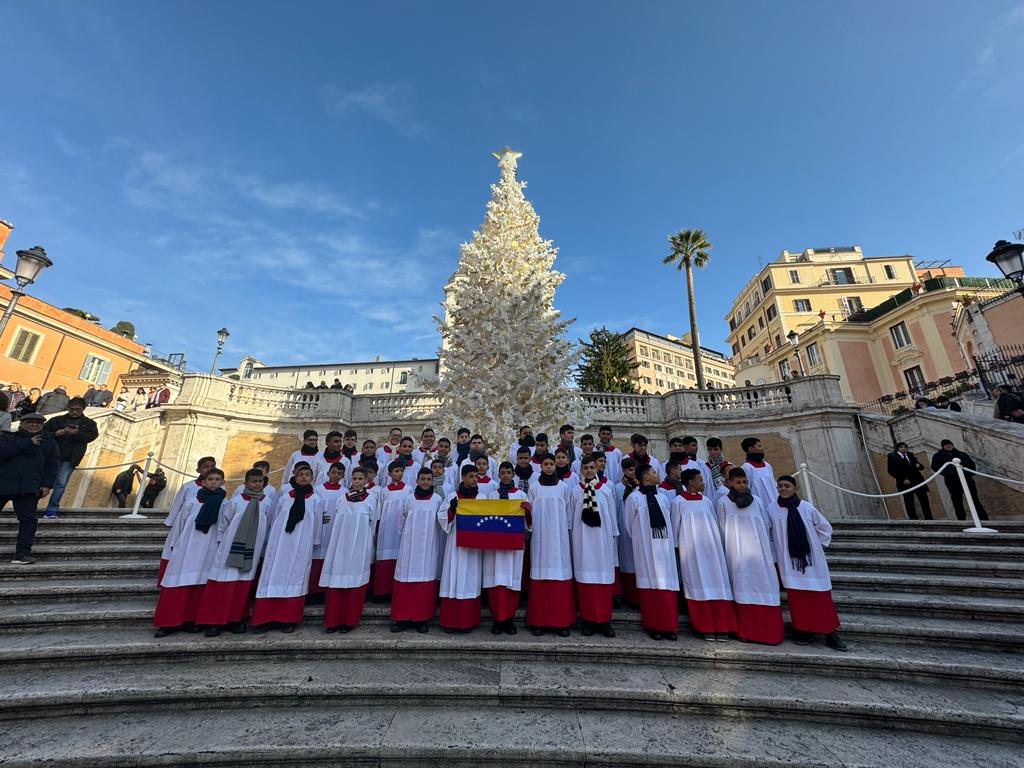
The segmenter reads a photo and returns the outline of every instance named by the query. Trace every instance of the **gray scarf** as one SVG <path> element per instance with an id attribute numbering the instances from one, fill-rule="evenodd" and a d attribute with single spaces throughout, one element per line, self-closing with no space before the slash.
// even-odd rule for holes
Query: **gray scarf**
<path id="1" fill-rule="evenodd" d="M 227 567 L 235 567 L 242 573 L 249 573 L 252 569 L 255 557 L 255 545 L 259 527 L 259 505 L 266 495 L 261 492 L 254 494 L 247 493 L 243 494 L 249 497 L 248 502 L 231 544 L 226 564 Z"/>

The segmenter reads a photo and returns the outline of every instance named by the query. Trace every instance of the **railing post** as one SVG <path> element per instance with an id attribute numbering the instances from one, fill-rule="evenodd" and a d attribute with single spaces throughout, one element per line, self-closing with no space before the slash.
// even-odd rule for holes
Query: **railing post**
<path id="1" fill-rule="evenodd" d="M 814 505 L 814 499 L 812 485 L 812 477 L 809 472 L 806 462 L 802 462 L 800 465 L 801 475 L 804 485 L 806 493 L 806 499 L 810 504 Z"/>
<path id="2" fill-rule="evenodd" d="M 145 519 L 145 515 L 139 513 L 142 499 L 147 483 L 146 483 L 155 453 L 152 451 L 148 451 L 146 460 L 143 471 L 143 475 L 140 479 L 140 486 L 135 498 L 132 513 L 119 516 L 123 519 Z"/>
<path id="3" fill-rule="evenodd" d="M 981 524 L 971 492 L 959 457 L 952 460 L 955 467 L 967 505 L 974 522 L 974 527 L 964 528 L 964 532 L 975 533 L 998 533 L 996 529 L 981 526 Z"/>

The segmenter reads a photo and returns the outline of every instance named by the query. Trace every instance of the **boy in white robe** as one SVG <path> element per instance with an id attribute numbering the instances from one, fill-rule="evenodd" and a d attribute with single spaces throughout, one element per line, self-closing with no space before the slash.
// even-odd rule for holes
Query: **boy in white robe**
<path id="1" fill-rule="evenodd" d="M 783 625 L 778 582 L 771 538 L 771 521 L 760 500 L 749 491 L 746 474 L 742 468 L 733 468 L 729 474 L 732 487 L 728 495 L 720 500 L 716 511 L 723 540 L 735 605 L 738 637 L 742 640 L 777 645 L 783 641 Z"/>
<path id="2" fill-rule="evenodd" d="M 559 481 L 566 483 L 571 488 L 578 480 L 577 476 L 572 472 L 571 459 L 568 450 L 560 445 L 555 451 L 554 455 L 555 463 L 555 474 Z"/>
<path id="3" fill-rule="evenodd" d="M 524 550 L 482 550 L 482 587 L 487 590 L 489 609 L 493 619 L 492 634 L 518 634 L 513 619 L 519 603 L 524 567 Z M 516 486 L 513 464 L 503 461 L 499 468 L 498 483 L 487 496 L 493 499 L 517 499 L 522 501 L 521 506 L 528 512 L 531 508 L 526 493 Z"/>
<path id="4" fill-rule="evenodd" d="M 610 639 L 615 633 L 611 625 L 615 577 L 615 569 L 618 528 L 615 496 L 609 483 L 597 478 L 597 463 L 594 454 L 585 454 L 580 460 L 581 480 L 572 487 L 570 494 L 572 559 L 576 588 L 576 597 L 580 615 L 584 623 L 583 636 L 592 636 L 595 631 Z"/>
<path id="5" fill-rule="evenodd" d="M 293 475 L 295 462 L 302 461 L 312 462 L 313 458 L 319 453 L 319 437 L 317 431 L 312 429 L 306 429 L 302 435 L 302 443 L 301 447 L 290 455 L 284 467 L 282 477 L 282 485 L 286 485 Z"/>
<path id="6" fill-rule="evenodd" d="M 670 509 L 663 508 L 663 502 L 657 491 L 658 471 L 653 465 L 640 465 L 636 470 L 640 483 L 637 489 L 625 499 L 624 521 L 630 532 L 636 571 L 636 583 L 640 606 L 642 625 L 654 640 L 676 640 L 678 625 L 678 566 L 675 546 L 676 538 Z"/>
<path id="7" fill-rule="evenodd" d="M 402 464 L 403 468 L 403 473 L 402 480 L 410 490 L 415 486 L 417 473 L 421 465 L 417 463 L 413 456 L 413 441 L 411 437 L 403 437 L 399 444 L 398 450 L 391 463 L 398 462 Z"/>
<path id="8" fill-rule="evenodd" d="M 533 454 L 530 447 L 520 447 L 517 451 L 514 461 L 515 465 L 513 469 L 516 487 L 525 493 L 528 493 L 530 485 L 536 480 L 539 470 L 535 468 L 531 461 Z"/>
<path id="9" fill-rule="evenodd" d="M 634 433 L 630 439 L 632 449 L 629 457 L 634 459 L 638 465 L 637 473 L 639 478 L 639 467 L 645 465 L 651 466 L 655 469 L 659 483 L 664 477 L 664 473 L 662 465 L 660 461 L 648 452 L 648 439 L 645 435 L 638 433 Z"/>
<path id="10" fill-rule="evenodd" d="M 440 599 L 439 624 L 446 633 L 463 633 L 471 631 L 481 620 L 482 550 L 458 546 L 458 533 L 455 521 L 459 499 L 483 498 L 477 486 L 477 469 L 469 463 L 461 468 L 461 481 L 457 489 L 446 498 L 437 514 L 438 524 L 447 535 L 444 559 L 439 591 Z"/>
<path id="11" fill-rule="evenodd" d="M 320 542 L 323 526 L 323 499 L 313 491 L 313 470 L 307 465 L 297 463 L 289 489 L 279 494 L 268 533 L 266 550 L 257 588 L 251 622 L 256 633 L 261 634 L 267 631 L 271 623 L 280 624 L 284 633 L 291 633 L 301 620 L 307 592 L 313 549 Z"/>
<path id="12" fill-rule="evenodd" d="M 357 442 L 357 432 L 353 429 L 349 429 L 344 432 L 342 450 L 342 457 L 340 460 L 345 467 L 345 476 L 343 482 L 346 488 L 347 486 L 351 471 L 358 463 L 360 452 Z"/>
<path id="13" fill-rule="evenodd" d="M 713 489 L 714 485 L 711 471 L 706 462 L 698 458 L 698 442 L 696 438 L 692 436 L 684 436 L 682 440 L 682 448 L 683 454 L 678 460 L 681 473 L 691 469 L 697 469 L 701 474 L 704 480 L 705 486 L 709 491 Z"/>
<path id="14" fill-rule="evenodd" d="M 435 455 L 429 466 L 433 467 L 433 461 L 438 461 L 442 462 L 444 468 L 445 482 L 451 487 L 456 487 L 452 483 L 452 478 L 449 472 L 458 465 L 451 452 L 451 442 L 447 437 L 442 437 L 437 441 Z"/>
<path id="15" fill-rule="evenodd" d="M 338 499 L 344 495 L 345 487 L 343 483 L 346 472 L 345 466 L 340 460 L 333 463 L 327 470 L 321 481 L 314 484 L 314 491 L 324 500 L 324 526 L 319 543 L 314 547 L 309 578 L 309 593 L 306 604 L 319 604 L 323 602 L 322 595 L 324 591 L 320 584 L 320 578 L 327 549 L 330 543 L 333 524 Z"/>
<path id="16" fill-rule="evenodd" d="M 630 530 L 625 522 L 624 514 L 626 499 L 639 487 L 636 478 L 637 462 L 629 456 L 621 461 L 621 479 L 614 487 L 619 535 L 617 543 L 618 557 L 618 579 L 621 585 L 621 602 L 633 607 L 639 607 L 639 596 L 636 585 L 636 569 Z"/>
<path id="17" fill-rule="evenodd" d="M 734 466 L 723 456 L 723 445 L 721 439 L 714 437 L 706 439 L 706 446 L 708 457 L 706 462 L 712 477 L 712 485 L 706 485 L 706 493 L 710 495 L 723 487 L 728 476 L 728 471 Z"/>
<path id="18" fill-rule="evenodd" d="M 797 481 L 792 476 L 784 475 L 778 479 L 778 498 L 775 506 L 768 511 L 773 524 L 771 529 L 782 585 L 786 591 L 791 623 L 797 635 L 794 641 L 800 645 L 808 645 L 818 633 L 824 634 L 826 645 L 837 651 L 847 651 L 847 646 L 838 636 L 839 620 L 832 597 L 830 576 L 824 550 L 831 543 L 832 527 L 826 518 L 811 504 L 797 495 Z"/>
<path id="19" fill-rule="evenodd" d="M 549 447 L 548 436 L 544 433 L 540 433 L 536 435 L 535 442 L 530 461 L 536 473 L 539 475 L 542 458 L 550 452 Z"/>
<path id="20" fill-rule="evenodd" d="M 576 457 L 571 464 L 571 470 L 577 479 L 582 478 L 580 469 L 583 457 L 593 454 L 594 452 L 595 441 L 593 435 L 589 434 L 583 434 L 580 439 L 580 447 Z"/>
<path id="21" fill-rule="evenodd" d="M 735 633 L 737 628 L 729 571 L 715 509 L 710 498 L 703 495 L 705 487 L 702 474 L 695 467 L 684 471 L 680 477 L 686 490 L 673 501 L 673 518 L 677 524 L 677 544 L 681 578 L 691 627 L 708 641 L 727 641 L 729 633 Z"/>
<path id="22" fill-rule="evenodd" d="M 325 589 L 324 624 L 326 632 L 348 632 L 359 623 L 369 585 L 374 543 L 374 535 L 379 515 L 377 500 L 365 487 L 367 475 L 366 468 L 357 466 L 352 470 L 349 489 L 337 499 L 333 527 L 319 584 Z"/>
<path id="23" fill-rule="evenodd" d="M 172 532 L 174 536 L 172 552 L 164 575 L 154 614 L 153 623 L 157 628 L 156 637 L 165 637 L 185 625 L 194 625 L 197 621 L 204 590 L 217 549 L 218 537 L 218 523 L 226 493 L 223 488 L 224 472 L 214 467 L 204 474 L 202 485 L 194 496 L 190 495 L 179 513 Z"/>
<path id="24" fill-rule="evenodd" d="M 670 510 L 676 497 L 681 491 L 681 470 L 679 464 L 673 460 L 669 460 L 664 466 L 665 478 L 658 485 L 658 492 L 660 500 L 663 502 L 663 509 Z"/>
<path id="25" fill-rule="evenodd" d="M 272 497 L 265 493 L 263 485 L 266 476 L 261 469 L 254 467 L 246 472 L 243 493 L 225 502 L 218 520 L 219 543 L 209 573 L 196 623 L 207 627 L 206 637 L 216 637 L 225 627 L 235 634 L 245 633 L 248 615 L 252 582 L 257 573 L 269 524 L 268 511 Z"/>
<path id="26" fill-rule="evenodd" d="M 490 461 L 489 457 L 485 456 L 477 456 L 474 462 L 477 472 L 477 483 L 483 498 L 489 498 L 496 489 L 498 484 L 496 475 L 492 477 L 489 473 Z"/>
<path id="27" fill-rule="evenodd" d="M 598 442 L 595 446 L 595 450 L 603 453 L 606 459 L 609 482 L 614 485 L 620 482 L 622 476 L 621 472 L 622 462 L 624 458 L 622 451 L 613 444 L 613 429 L 607 425 L 598 427 Z"/>
<path id="28" fill-rule="evenodd" d="M 164 525 L 171 529 L 165 538 L 157 574 L 157 586 L 161 586 L 163 577 L 173 550 L 174 543 L 178 534 L 177 524 L 187 502 L 191 501 L 202 486 L 205 473 L 216 467 L 216 459 L 210 456 L 206 456 L 199 459 L 196 466 L 197 476 L 195 480 L 184 483 L 178 490 L 173 500 L 168 513 L 164 520 Z"/>
<path id="29" fill-rule="evenodd" d="M 598 480 L 606 484 L 615 506 L 614 508 L 617 528 L 620 520 L 619 499 L 617 495 L 615 484 L 611 482 L 606 470 L 606 458 L 604 453 L 595 450 L 594 454 Z M 621 608 L 622 587 L 619 568 L 620 563 L 619 554 L 618 537 L 616 537 L 616 545 L 613 552 L 614 566 L 613 597 L 613 608 Z"/>
<path id="30" fill-rule="evenodd" d="M 568 456 L 570 467 L 579 454 L 574 443 L 575 437 L 575 429 L 573 425 L 569 424 L 564 424 L 559 427 L 559 442 L 555 449 L 561 448 L 565 450 Z"/>
<path id="31" fill-rule="evenodd" d="M 531 526 L 530 553 L 530 587 L 528 593 L 526 622 L 536 637 L 549 631 L 566 638 L 576 618 L 573 589 L 570 535 L 571 520 L 569 506 L 570 485 L 558 479 L 555 473 L 555 458 L 548 454 L 542 458 L 541 471 L 536 483 L 532 483 L 528 497 L 532 509 L 526 523 Z"/>
<path id="32" fill-rule="evenodd" d="M 517 461 L 517 456 L 520 448 L 526 448 L 532 454 L 535 443 L 532 432 L 532 428 L 528 425 L 524 425 L 519 428 L 517 441 L 513 442 L 509 450 L 509 459 L 514 465 Z"/>
<path id="33" fill-rule="evenodd" d="M 418 471 L 416 485 L 412 493 L 405 496 L 399 523 L 400 547 L 395 570 L 393 595 L 391 606 L 392 632 L 400 632 L 413 626 L 420 633 L 428 632 L 428 622 L 434 617 L 437 603 L 439 550 L 442 539 L 437 517 L 445 498 L 435 493 L 432 470 L 422 466 Z"/>
<path id="34" fill-rule="evenodd" d="M 746 460 L 742 466 L 748 482 L 749 490 L 755 497 L 759 499 L 766 514 L 775 504 L 778 495 L 776 480 L 772 466 L 766 461 L 761 442 L 757 437 L 748 437 L 742 441 L 741 446 L 746 455 Z"/>
<path id="35" fill-rule="evenodd" d="M 314 484 L 318 485 L 326 480 L 329 468 L 335 463 L 340 462 L 342 458 L 343 436 L 340 431 L 332 430 L 325 437 L 325 448 L 309 461 L 314 473 Z"/>
<path id="36" fill-rule="evenodd" d="M 387 467 L 396 457 L 402 437 L 402 429 L 395 427 L 390 430 L 387 442 L 376 451 L 376 458 L 377 462 L 380 467 Z"/>
<path id="37" fill-rule="evenodd" d="M 482 435 L 478 434 L 473 434 L 469 443 L 469 452 L 467 458 L 460 462 L 460 469 L 467 464 L 471 464 L 476 467 L 476 459 L 481 456 L 487 457 L 488 461 L 488 465 L 486 474 L 491 478 L 497 478 L 497 463 L 494 458 L 488 456 L 484 443 Z"/>
<path id="38" fill-rule="evenodd" d="M 397 459 L 388 466 L 390 481 L 381 491 L 380 504 L 380 519 L 377 530 L 374 569 L 372 584 L 373 600 L 378 603 L 390 600 L 393 590 L 394 574 L 400 547 L 400 538 L 399 523 L 406 496 L 413 490 L 403 479 L 407 467 L 406 460 Z"/>
<path id="39" fill-rule="evenodd" d="M 437 454 L 437 447 L 435 443 L 436 435 L 433 429 L 427 427 L 422 431 L 420 445 L 412 451 L 412 457 L 417 466 L 417 470 L 423 467 L 429 467 L 431 463 Z"/>
<path id="40" fill-rule="evenodd" d="M 268 461 L 261 460 L 253 463 L 252 468 L 261 470 L 263 474 L 263 490 L 264 500 L 268 505 L 272 505 L 273 498 L 277 493 L 277 489 L 270 482 L 270 465 Z M 236 498 L 246 491 L 246 484 L 244 481 L 235 488 L 231 498 Z"/>

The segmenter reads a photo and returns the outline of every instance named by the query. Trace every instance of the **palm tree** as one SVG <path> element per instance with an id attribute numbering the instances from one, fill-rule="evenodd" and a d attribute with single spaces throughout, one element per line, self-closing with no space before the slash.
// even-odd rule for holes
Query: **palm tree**
<path id="1" fill-rule="evenodd" d="M 691 337 L 691 345 L 697 380 L 697 389 L 706 389 L 703 370 L 701 364 L 699 335 L 696 318 L 694 289 L 693 284 L 693 267 L 703 268 L 709 260 L 709 252 L 712 246 L 702 229 L 681 230 L 667 237 L 673 251 L 663 258 L 663 264 L 676 263 L 679 272 L 685 268 Z"/>

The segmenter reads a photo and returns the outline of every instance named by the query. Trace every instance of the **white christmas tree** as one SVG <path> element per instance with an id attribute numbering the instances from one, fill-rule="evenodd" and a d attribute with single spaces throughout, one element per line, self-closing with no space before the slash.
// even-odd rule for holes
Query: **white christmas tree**
<path id="1" fill-rule="evenodd" d="M 565 276 L 552 268 L 558 250 L 539 236 L 539 218 L 524 194 L 525 183 L 516 179 L 517 160 L 522 154 L 506 148 L 494 154 L 500 167 L 501 180 L 491 186 L 492 193 L 481 230 L 473 233 L 471 242 L 463 244 L 457 269 L 446 288 L 445 317 L 435 318 L 442 333 L 439 426 L 450 434 L 463 425 L 483 435 L 489 446 L 503 451 L 514 441 L 520 424 L 530 424 L 535 431 L 556 429 L 563 422 L 586 424 L 590 415 L 578 392 L 567 387 L 579 353 L 566 337 L 566 327 L 574 320 L 561 318 L 553 303 L 555 290 Z"/>

